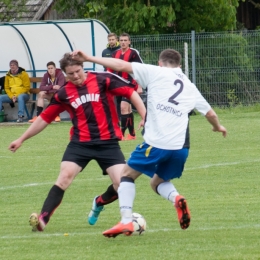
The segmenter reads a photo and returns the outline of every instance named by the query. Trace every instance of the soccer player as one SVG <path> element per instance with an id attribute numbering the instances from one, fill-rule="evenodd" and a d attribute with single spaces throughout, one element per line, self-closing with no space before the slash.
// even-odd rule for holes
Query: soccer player
<path id="1" fill-rule="evenodd" d="M 69 187 L 73 180 L 87 165 L 92 160 L 96 160 L 103 172 L 107 172 L 113 184 L 110 185 L 105 193 L 100 196 L 102 199 L 101 206 L 112 202 L 118 198 L 117 190 L 120 180 L 120 173 L 124 166 L 125 160 L 122 152 L 118 143 L 122 139 L 122 134 L 119 126 L 118 117 L 114 101 L 114 96 L 119 95 L 129 98 L 137 108 L 143 120 L 146 112 L 145 107 L 140 97 L 135 90 L 136 86 L 113 74 L 106 72 L 92 72 L 84 73 L 83 66 L 83 62 L 72 59 L 70 53 L 66 53 L 60 61 L 60 67 L 66 74 L 69 82 L 55 93 L 49 105 L 23 134 L 9 145 L 9 150 L 15 152 L 22 144 L 26 140 L 39 133 L 61 113 L 65 110 L 69 113 L 73 124 L 70 133 L 70 142 L 67 147 L 62 159 L 59 175 L 55 183 L 49 192 L 39 215 L 36 213 L 31 214 L 29 221 L 34 231 L 43 231 L 49 221 L 52 214 L 62 201 L 65 190 Z"/>
<path id="2" fill-rule="evenodd" d="M 119 49 L 120 49 L 120 44 L 119 44 L 117 35 L 114 33 L 109 33 L 107 37 L 108 41 L 108 43 L 106 47 L 102 52 L 102 57 L 112 57 L 112 53 Z M 106 71 L 106 69 L 104 66 L 104 70 Z"/>
<path id="3" fill-rule="evenodd" d="M 130 100 L 124 97 L 117 97 L 116 100 L 117 102 L 117 106 L 120 107 L 120 111 L 118 108 L 118 114 L 120 115 L 121 123 L 121 129 L 123 136 L 123 140 L 132 140 L 136 139 L 136 137 L 134 127 L 134 117 Z M 126 33 L 122 33 L 119 37 L 120 49 L 112 53 L 112 57 L 118 59 L 124 60 L 130 62 L 137 62 L 142 63 L 142 60 L 137 50 L 130 48 L 131 41 L 130 39 L 130 35 Z M 134 84 L 137 85 L 136 81 L 132 78 L 132 76 L 125 72 L 119 72 L 115 71 L 111 68 L 108 67 L 107 70 L 116 74 L 130 81 Z M 125 132 L 127 128 L 129 130 L 129 134 L 125 137 Z M 138 92 L 140 93 L 142 89 L 140 88 L 139 87 Z"/>
<path id="4" fill-rule="evenodd" d="M 175 206 L 177 213 L 179 222 L 182 229 L 188 229 L 190 222 L 190 212 L 185 198 L 176 189 L 171 181 L 172 179 L 181 177 L 189 151 L 189 113 L 195 108 L 203 115 L 213 127 L 212 131 L 221 132 L 224 137 L 228 134 L 225 127 L 221 125 L 216 114 L 209 104 L 203 97 L 195 85 L 191 83 L 182 71 L 180 67 L 181 61 L 181 55 L 176 50 L 170 49 L 163 50 L 159 57 L 159 66 L 136 63 L 130 63 L 122 60 L 109 58 L 107 59 L 89 56 L 79 51 L 75 51 L 72 55 L 79 60 L 93 62 L 103 65 L 118 71 L 123 71 L 131 74 L 136 81 L 142 86 L 147 87 L 148 91 L 147 113 L 144 128 L 144 142 L 136 147 L 124 168 L 121 174 L 121 181 L 118 190 L 121 220 L 117 225 L 103 232 L 103 235 L 107 237 L 115 237 L 120 234 L 131 235 L 134 230 L 132 219 L 132 211 L 135 194 L 135 180 L 143 173 L 151 178 L 151 186 L 154 191 L 164 198 L 168 200 Z"/>

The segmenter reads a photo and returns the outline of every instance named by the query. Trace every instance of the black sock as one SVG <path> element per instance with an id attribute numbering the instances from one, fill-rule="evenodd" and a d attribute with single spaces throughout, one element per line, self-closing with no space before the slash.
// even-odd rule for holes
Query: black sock
<path id="1" fill-rule="evenodd" d="M 135 136 L 134 123 L 134 117 L 133 113 L 129 113 L 131 114 L 128 114 L 127 125 L 127 127 L 131 136 Z"/>
<path id="2" fill-rule="evenodd" d="M 98 196 L 96 200 L 97 206 L 100 206 L 105 205 L 111 203 L 116 200 L 118 199 L 118 194 L 115 190 L 113 186 L 113 184 L 112 184 L 107 188 L 106 192 L 99 196 Z"/>
<path id="3" fill-rule="evenodd" d="M 42 217 L 43 215 L 43 219 L 46 224 L 48 223 L 51 216 L 54 212 L 61 202 L 65 191 L 63 190 L 59 187 L 55 185 L 50 189 L 50 190 L 48 195 L 44 203 L 41 212 Z"/>
<path id="4" fill-rule="evenodd" d="M 127 128 L 127 123 L 128 115 L 121 115 L 121 129 L 123 137 Z"/>
<path id="5" fill-rule="evenodd" d="M 36 108 L 37 112 L 37 116 L 39 116 L 43 110 L 43 107 L 37 106 L 37 110 Z"/>

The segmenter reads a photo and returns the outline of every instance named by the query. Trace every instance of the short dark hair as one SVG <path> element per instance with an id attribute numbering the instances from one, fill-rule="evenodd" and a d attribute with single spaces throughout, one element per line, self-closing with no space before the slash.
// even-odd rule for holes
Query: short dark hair
<path id="1" fill-rule="evenodd" d="M 109 33 L 107 37 L 108 38 L 114 36 L 116 38 L 117 38 L 119 37 L 115 34 L 117 33 Z"/>
<path id="2" fill-rule="evenodd" d="M 130 35 L 127 33 L 122 33 L 119 37 L 119 38 L 122 37 L 128 37 L 129 40 L 131 40 Z"/>
<path id="3" fill-rule="evenodd" d="M 65 53 L 63 57 L 59 62 L 60 64 L 60 68 L 65 72 L 66 67 L 75 65 L 79 65 L 79 66 L 83 67 L 83 62 L 75 60 L 72 58 L 71 53 Z"/>
<path id="4" fill-rule="evenodd" d="M 168 64 L 174 67 L 176 67 L 180 66 L 182 57 L 181 58 L 181 54 L 177 51 L 173 49 L 166 49 L 162 51 L 159 56 L 159 61 L 160 61 L 165 64 Z"/>
<path id="5" fill-rule="evenodd" d="M 48 62 L 46 66 L 49 67 L 47 66 L 53 65 L 56 69 L 56 66 L 54 62 L 53 61 L 49 61 L 51 62 Z"/>

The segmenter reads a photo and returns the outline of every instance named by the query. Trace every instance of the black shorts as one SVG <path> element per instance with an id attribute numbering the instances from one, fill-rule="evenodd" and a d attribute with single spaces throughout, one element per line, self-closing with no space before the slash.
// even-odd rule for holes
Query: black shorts
<path id="1" fill-rule="evenodd" d="M 128 102 L 130 105 L 131 103 L 130 99 L 128 99 L 124 97 L 123 96 L 121 101 Z"/>
<path id="2" fill-rule="evenodd" d="M 118 142 L 108 143 L 95 145 L 91 145 L 83 143 L 75 142 L 70 142 L 67 147 L 65 151 L 63 156 L 62 161 L 68 161 L 73 162 L 80 166 L 83 170 L 91 160 L 96 160 L 102 170 L 104 175 L 107 174 L 106 169 L 112 166 L 119 164 L 125 164 L 125 159 Z"/>

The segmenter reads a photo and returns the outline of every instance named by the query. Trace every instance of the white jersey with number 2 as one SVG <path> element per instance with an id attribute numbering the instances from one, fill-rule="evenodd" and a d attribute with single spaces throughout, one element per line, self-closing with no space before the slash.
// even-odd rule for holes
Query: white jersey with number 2
<path id="1" fill-rule="evenodd" d="M 143 137 L 146 143 L 157 148 L 169 150 L 173 150 L 182 149 L 184 145 L 188 127 L 189 117 L 188 115 L 194 108 L 204 115 L 211 109 L 211 107 L 201 94 L 197 88 L 185 75 L 180 68 L 170 68 L 132 62 L 133 77 L 143 89 L 147 89 L 147 112 L 145 125 L 144 127 L 145 131 Z"/>

